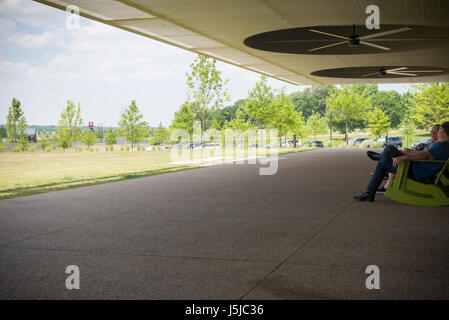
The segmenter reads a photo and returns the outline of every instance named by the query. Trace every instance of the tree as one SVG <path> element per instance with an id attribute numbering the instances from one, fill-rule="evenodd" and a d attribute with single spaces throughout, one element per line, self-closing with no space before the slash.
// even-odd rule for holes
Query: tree
<path id="1" fill-rule="evenodd" d="M 96 143 L 97 136 L 96 133 L 89 129 L 85 131 L 84 131 L 81 136 L 81 142 L 85 144 L 87 147 L 88 148 Z"/>
<path id="2" fill-rule="evenodd" d="M 3 126 L 0 126 L 0 139 L 3 139 L 8 137 L 7 129 Z"/>
<path id="3" fill-rule="evenodd" d="M 415 127 L 415 123 L 413 119 L 409 117 L 405 117 L 402 124 L 401 125 L 403 129 L 402 128 L 402 133 L 404 134 L 406 138 L 406 142 L 405 147 L 410 147 L 410 146 L 414 132 Z"/>
<path id="4" fill-rule="evenodd" d="M 153 141 L 153 143 L 157 144 L 161 144 L 169 140 L 170 136 L 169 130 L 165 128 L 162 124 L 162 122 L 160 122 L 159 126 L 154 130 Z"/>
<path id="5" fill-rule="evenodd" d="M 266 113 L 273 115 L 270 118 L 268 123 L 270 127 L 278 129 L 278 135 L 280 143 L 281 144 L 283 132 L 285 135 L 287 131 L 297 127 L 297 121 L 299 121 L 299 113 L 295 110 L 295 106 L 291 101 L 290 97 L 286 95 L 283 90 L 274 98 L 272 103 L 267 106 L 272 109 Z"/>
<path id="6" fill-rule="evenodd" d="M 427 127 L 449 121 L 449 83 L 434 83 L 428 84 L 413 85 L 413 105 L 412 107 L 413 111 L 412 116 L 415 121 L 423 127 Z"/>
<path id="7" fill-rule="evenodd" d="M 373 111 L 372 111 L 368 114 L 369 130 L 375 137 L 380 138 L 380 137 L 383 133 L 387 132 L 390 127 L 390 120 L 388 116 L 379 108 L 375 107 Z"/>
<path id="8" fill-rule="evenodd" d="M 332 112 L 334 122 L 345 122 L 345 139 L 347 145 L 348 143 L 348 126 L 351 121 L 361 119 L 364 113 L 370 109 L 371 107 L 369 99 L 362 94 L 357 93 L 357 87 L 347 85 L 343 85 L 340 90 L 336 88 L 330 96 L 327 101 L 328 114 Z"/>
<path id="9" fill-rule="evenodd" d="M 81 133 L 81 127 L 83 123 L 80 114 L 80 104 L 76 107 L 74 103 L 70 99 L 67 103 L 67 107 L 62 111 L 60 120 L 59 120 L 57 133 L 61 147 L 66 148 L 64 147 L 70 148 L 73 142 L 77 142 L 80 137 Z"/>
<path id="10" fill-rule="evenodd" d="M 185 102 L 182 106 L 179 111 L 175 113 L 175 116 L 173 120 L 171 125 L 171 129 L 181 129 L 185 130 L 189 133 L 190 137 L 192 137 L 193 131 L 193 124 L 195 120 L 195 116 L 194 112 L 192 108 L 192 104 L 188 102 Z"/>
<path id="11" fill-rule="evenodd" d="M 327 99 L 332 92 L 335 86 L 329 85 L 325 85 L 323 86 L 314 86 L 306 88 L 304 91 L 291 94 L 291 97 L 297 111 L 302 113 L 306 119 L 314 113 L 318 113 L 322 116 L 324 116 L 326 112 L 326 107 Z"/>
<path id="12" fill-rule="evenodd" d="M 194 62 L 190 65 L 191 71 L 190 75 L 187 72 L 187 84 L 191 92 L 189 93 L 188 100 L 192 103 L 192 107 L 197 119 L 201 120 L 201 128 L 204 133 L 206 126 L 206 120 L 210 107 L 212 110 L 220 108 L 223 102 L 230 100 L 225 87 L 228 81 L 229 80 L 224 81 L 221 77 L 221 71 L 218 71 L 215 66 L 216 62 L 216 59 L 211 59 L 202 55 L 198 55 Z"/>
<path id="13" fill-rule="evenodd" d="M 8 140 L 12 143 L 18 143 L 19 137 L 23 136 L 26 128 L 26 121 L 22 110 L 20 101 L 13 98 L 11 106 L 9 108 L 6 121 L 7 132 Z"/>
<path id="14" fill-rule="evenodd" d="M 401 100 L 401 96 L 398 92 L 394 91 L 379 91 L 371 97 L 371 103 L 373 107 L 377 107 L 385 113 L 389 118 L 391 122 L 391 127 L 396 128 L 399 126 L 403 119 L 406 109 Z"/>
<path id="15" fill-rule="evenodd" d="M 256 84 L 254 88 L 250 90 L 249 95 L 245 102 L 245 104 L 240 107 L 241 113 L 251 124 L 259 128 L 264 128 L 271 122 L 273 115 L 274 110 L 272 106 L 274 99 L 275 94 L 273 90 L 267 83 L 267 79 L 265 76 L 261 76 L 261 79 Z"/>
<path id="16" fill-rule="evenodd" d="M 215 120 L 219 123 L 222 128 L 226 122 L 235 119 L 238 108 L 245 103 L 245 99 L 240 99 L 235 102 L 232 106 L 228 106 L 221 109 L 219 109 L 211 110 L 208 114 L 208 120 L 211 121 Z"/>
<path id="17" fill-rule="evenodd" d="M 318 134 L 322 134 L 327 133 L 329 128 L 327 124 L 327 120 L 324 116 L 323 118 L 319 113 L 313 113 L 307 120 L 306 124 L 307 128 L 307 131 L 311 133 L 314 137 L 315 141 Z"/>
<path id="18" fill-rule="evenodd" d="M 39 141 L 37 143 L 39 148 L 42 148 L 43 152 L 49 145 L 50 147 L 50 137 L 49 133 L 45 130 L 44 130 L 40 132 L 39 133 L 40 138 Z"/>
<path id="19" fill-rule="evenodd" d="M 104 138 L 104 131 L 102 125 L 98 127 L 97 131 L 95 131 L 95 133 L 96 137 L 100 139 L 100 141 L 101 143 Z"/>
<path id="20" fill-rule="evenodd" d="M 111 128 L 109 128 L 106 132 L 105 137 L 105 141 L 106 145 L 113 145 L 117 143 L 117 135 L 116 131 Z"/>
<path id="21" fill-rule="evenodd" d="M 147 130 L 148 123 L 142 120 L 143 116 L 140 111 L 136 104 L 136 100 L 133 100 L 128 108 L 122 113 L 121 118 L 119 125 L 121 127 L 120 131 L 127 141 L 131 142 L 131 148 L 133 149 L 135 144 L 141 140 Z"/>

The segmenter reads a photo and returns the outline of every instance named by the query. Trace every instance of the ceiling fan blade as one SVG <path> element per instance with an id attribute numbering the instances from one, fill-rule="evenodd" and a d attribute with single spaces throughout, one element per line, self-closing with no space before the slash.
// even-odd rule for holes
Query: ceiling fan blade
<path id="1" fill-rule="evenodd" d="M 398 33 L 408 31 L 413 29 L 410 27 L 404 27 L 406 28 L 402 28 L 388 31 L 374 34 L 369 35 L 358 38 L 361 40 L 364 40 L 373 38 L 377 38 L 377 37 L 386 35 Z"/>
<path id="2" fill-rule="evenodd" d="M 314 40 L 306 39 L 296 39 L 294 40 L 273 40 L 265 41 L 265 43 L 292 43 L 299 42 L 303 43 L 312 42 L 334 42 L 338 40 L 332 39 L 312 39 Z"/>
<path id="3" fill-rule="evenodd" d="M 319 50 L 326 48 L 335 46 L 343 44 L 344 44 L 348 43 L 345 41 L 344 42 L 340 42 L 329 45 L 324 46 L 312 49 L 309 49 L 310 53 L 311 52 Z"/>
<path id="4" fill-rule="evenodd" d="M 399 72 L 390 72 L 386 71 L 386 73 L 391 74 L 405 76 L 411 76 L 415 77 L 418 75 L 416 74 L 411 74 Z"/>
<path id="5" fill-rule="evenodd" d="M 443 72 L 443 70 L 412 70 L 414 71 L 410 70 L 407 70 L 407 72 L 411 72 L 420 73 L 425 72 L 423 73 L 439 72 Z"/>
<path id="6" fill-rule="evenodd" d="M 439 37 L 431 37 L 427 38 L 404 38 L 390 39 L 376 38 L 372 38 L 371 37 L 370 42 L 383 41 L 387 42 L 398 41 L 430 41 L 447 40 L 447 38 Z M 366 39 L 362 39 L 360 40 L 364 40 Z"/>
<path id="7" fill-rule="evenodd" d="M 373 75 L 379 75 L 379 72 L 375 72 L 373 73 L 362 75 L 362 77 L 367 77 Z"/>
<path id="8" fill-rule="evenodd" d="M 392 72 L 403 70 L 408 69 L 408 67 L 402 67 L 398 68 L 385 70 L 389 72 L 394 71 Z"/>
<path id="9" fill-rule="evenodd" d="M 324 32 L 322 31 L 311 29 L 309 29 L 309 31 L 322 34 L 334 37 L 343 39 L 348 40 L 350 40 L 350 38 L 345 37 L 338 35 L 333 34 Z"/>
<path id="10" fill-rule="evenodd" d="M 385 47 L 373 44 L 368 42 L 362 41 L 360 41 L 360 44 L 362 44 L 373 47 L 384 50 L 388 51 L 392 49 Z"/>

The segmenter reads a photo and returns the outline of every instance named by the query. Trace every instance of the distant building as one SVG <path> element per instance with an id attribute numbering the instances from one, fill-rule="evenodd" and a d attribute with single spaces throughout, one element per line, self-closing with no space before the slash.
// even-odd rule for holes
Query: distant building
<path id="1" fill-rule="evenodd" d="M 28 142 L 32 143 L 36 143 L 37 141 L 37 134 L 36 129 L 30 128 L 26 128 L 24 134 L 25 132 L 26 139 L 27 137 Z"/>

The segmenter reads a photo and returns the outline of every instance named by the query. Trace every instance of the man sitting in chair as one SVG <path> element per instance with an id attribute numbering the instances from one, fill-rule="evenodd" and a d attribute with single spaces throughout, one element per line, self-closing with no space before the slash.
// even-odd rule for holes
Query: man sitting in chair
<path id="1" fill-rule="evenodd" d="M 409 152 L 405 155 L 396 148 L 387 146 L 381 154 L 374 173 L 364 193 L 359 196 L 354 196 L 354 199 L 361 201 L 374 201 L 376 192 L 378 189 L 386 173 L 396 173 L 396 168 L 403 160 L 441 160 L 446 161 L 449 157 L 449 122 L 445 122 L 440 127 L 437 134 L 438 142 L 433 145 L 428 151 L 423 151 Z M 417 181 L 422 182 L 435 175 L 438 171 L 442 169 L 443 164 L 438 163 L 412 162 L 410 166 L 408 177 Z"/>
<path id="2" fill-rule="evenodd" d="M 415 149 L 410 149 L 404 148 L 402 151 L 403 155 L 409 152 L 418 151 L 428 151 L 438 140 L 437 136 L 440 125 L 438 124 L 434 124 L 431 129 L 430 134 L 431 141 L 427 144 L 425 143 L 421 143 L 414 148 Z M 380 155 L 379 153 L 372 151 L 367 151 L 367 155 L 370 159 L 375 161 L 379 161 Z"/>

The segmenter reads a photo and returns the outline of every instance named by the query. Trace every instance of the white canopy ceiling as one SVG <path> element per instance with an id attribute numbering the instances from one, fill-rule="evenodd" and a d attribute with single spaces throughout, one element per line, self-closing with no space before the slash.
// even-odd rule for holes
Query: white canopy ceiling
<path id="1" fill-rule="evenodd" d="M 371 0 L 164 0 L 34 0 L 64 10 L 70 5 L 76 5 L 80 10 L 80 15 L 191 51 L 213 57 L 219 60 L 278 79 L 295 84 L 390 83 L 433 82 L 445 82 L 449 80 L 449 73 L 434 74 L 430 76 L 408 77 L 390 78 L 352 78 L 315 76 L 312 72 L 329 69 L 391 66 L 398 67 L 431 67 L 449 70 L 449 0 L 375 0 L 380 10 L 380 29 L 369 32 L 382 32 L 382 25 L 415 26 L 428 26 L 440 28 L 438 45 L 431 47 L 419 46 L 426 41 L 416 42 L 416 49 L 386 51 L 373 49 L 373 53 L 363 54 L 303 54 L 271 52 L 250 48 L 243 43 L 246 38 L 260 33 L 291 28 L 364 25 L 367 17 L 365 10 L 368 5 L 373 4 Z"/>

